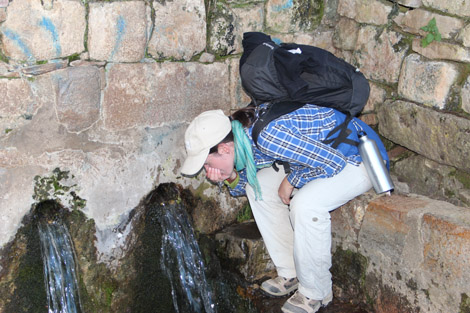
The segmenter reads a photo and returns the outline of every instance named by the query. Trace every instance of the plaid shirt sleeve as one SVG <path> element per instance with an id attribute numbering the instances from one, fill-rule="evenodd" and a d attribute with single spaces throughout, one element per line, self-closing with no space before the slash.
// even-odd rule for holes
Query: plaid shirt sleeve
<path id="1" fill-rule="evenodd" d="M 232 188 L 228 186 L 229 193 L 233 196 L 242 196 L 246 194 L 245 188 L 247 183 L 248 183 L 246 175 L 246 170 L 244 169 L 238 172 L 239 179 L 237 185 Z"/>
<path id="2" fill-rule="evenodd" d="M 329 177 L 333 176 L 341 171 L 347 163 L 347 158 L 338 151 L 320 142 L 334 125 L 330 123 L 331 115 L 327 112 L 318 111 L 319 114 L 314 114 L 308 109 L 300 109 L 288 115 L 270 123 L 260 135 L 258 139 L 258 143 L 260 151 L 273 159 L 284 161 L 289 163 L 291 168 L 291 172 L 288 176 L 288 180 L 295 188 L 300 188 L 313 179 Z"/>

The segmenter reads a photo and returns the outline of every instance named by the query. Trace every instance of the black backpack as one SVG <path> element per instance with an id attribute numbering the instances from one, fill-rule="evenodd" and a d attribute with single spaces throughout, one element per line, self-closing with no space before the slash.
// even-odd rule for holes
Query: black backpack
<path id="1" fill-rule="evenodd" d="M 278 45 L 271 40 L 270 36 L 259 32 L 249 32 L 244 34 L 242 43 L 244 51 L 240 61 L 240 74 L 242 86 L 256 106 L 262 103 L 269 102 L 268 110 L 260 115 L 253 128 L 252 136 L 256 145 L 259 133 L 270 121 L 295 110 L 307 103 L 334 108 L 348 115 L 345 121 L 330 132 L 324 143 L 328 144 L 332 143 L 332 148 L 337 148 L 342 141 L 351 144 L 358 144 L 345 140 L 351 131 L 346 128 L 351 119 L 362 111 L 368 99 L 370 91 L 369 83 L 362 73 L 355 67 L 325 50 L 314 46 L 294 44 L 294 43 Z M 338 131 L 339 135 L 335 138 L 330 138 Z"/>

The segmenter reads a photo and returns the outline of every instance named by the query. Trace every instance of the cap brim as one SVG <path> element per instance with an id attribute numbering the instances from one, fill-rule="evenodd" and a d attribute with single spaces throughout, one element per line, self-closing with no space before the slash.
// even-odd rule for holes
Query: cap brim
<path id="1" fill-rule="evenodd" d="M 198 154 L 194 156 L 188 156 L 184 162 L 182 167 L 181 169 L 181 173 L 185 175 L 190 176 L 197 174 L 202 168 L 207 157 L 209 153 L 209 149 L 207 149 Z"/>

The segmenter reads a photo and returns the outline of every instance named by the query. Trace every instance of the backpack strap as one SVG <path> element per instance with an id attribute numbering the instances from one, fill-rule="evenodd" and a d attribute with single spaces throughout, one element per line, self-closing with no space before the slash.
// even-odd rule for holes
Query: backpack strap
<path id="1" fill-rule="evenodd" d="M 257 143 L 259 135 L 264 128 L 272 121 L 280 117 L 281 116 L 296 110 L 300 108 L 305 105 L 305 103 L 288 101 L 284 101 L 286 102 L 271 103 L 265 112 L 260 112 L 259 117 L 255 123 L 252 130 L 252 138 L 256 146 L 259 144 Z"/>
<path id="2" fill-rule="evenodd" d="M 328 133 L 327 137 L 322 141 L 323 143 L 328 145 L 332 143 L 331 147 L 336 150 L 340 144 L 343 143 L 350 144 L 348 145 L 358 146 L 359 143 L 353 140 L 347 138 L 351 133 L 352 132 L 348 127 L 349 122 L 351 121 L 353 117 L 351 115 L 347 115 L 345 120 L 342 123 L 338 125 Z M 338 132 L 339 130 L 339 135 L 335 138 L 329 138 Z"/>

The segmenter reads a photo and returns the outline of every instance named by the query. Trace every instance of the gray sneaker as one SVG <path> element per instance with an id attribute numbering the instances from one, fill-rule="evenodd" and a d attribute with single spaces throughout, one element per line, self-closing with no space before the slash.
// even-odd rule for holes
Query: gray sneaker
<path id="1" fill-rule="evenodd" d="M 286 278 L 279 276 L 273 279 L 270 279 L 262 283 L 261 288 L 265 292 L 269 294 L 269 295 L 278 297 L 287 295 L 297 290 L 299 283 L 297 277 L 291 278 Z"/>
<path id="2" fill-rule="evenodd" d="M 310 299 L 305 296 L 298 291 L 292 296 L 288 299 L 281 309 L 285 313 L 312 313 L 317 312 L 322 306 L 326 306 L 332 301 L 333 295 L 331 291 L 323 300 L 316 300 Z"/>

